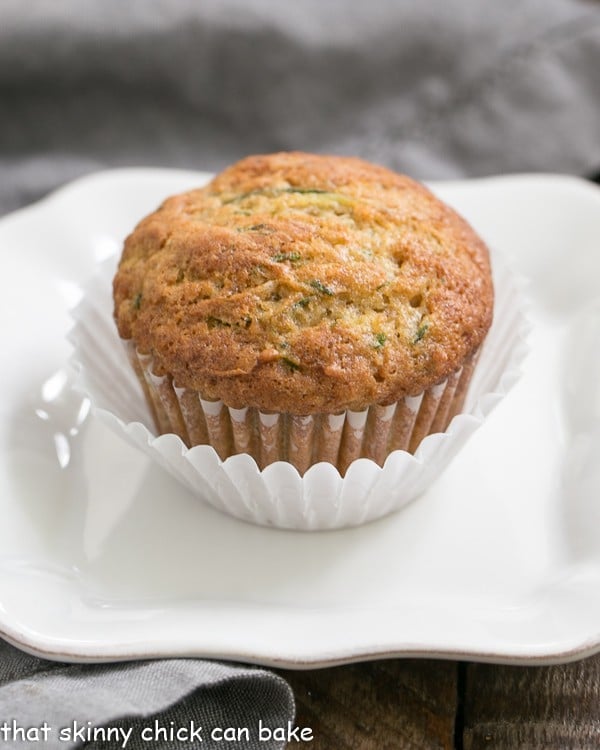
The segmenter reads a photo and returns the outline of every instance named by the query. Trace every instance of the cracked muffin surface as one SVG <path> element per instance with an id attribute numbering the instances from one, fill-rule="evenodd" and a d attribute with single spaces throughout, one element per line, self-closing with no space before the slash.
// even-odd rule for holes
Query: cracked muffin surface
<path id="1" fill-rule="evenodd" d="M 493 290 L 487 248 L 470 226 L 422 185 L 405 176 L 355 158 L 292 153 L 248 157 L 225 170 L 204 187 L 167 199 L 158 210 L 141 221 L 126 241 L 114 284 L 114 313 L 121 338 L 132 340 L 140 352 L 152 355 L 156 374 L 171 374 L 174 383 L 235 408 L 249 407 L 301 415 L 359 410 L 374 404 L 389 404 L 443 381 L 478 350 L 492 322 Z"/>

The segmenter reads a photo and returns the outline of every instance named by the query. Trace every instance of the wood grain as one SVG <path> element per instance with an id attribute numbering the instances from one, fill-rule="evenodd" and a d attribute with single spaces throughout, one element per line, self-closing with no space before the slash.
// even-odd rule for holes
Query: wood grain
<path id="1" fill-rule="evenodd" d="M 455 663 L 424 660 L 391 660 L 372 662 L 306 672 L 279 671 L 293 688 L 297 706 L 296 725 L 312 727 L 314 740 L 300 745 L 308 750 L 449 750 L 454 749 L 454 728 L 457 705 L 457 667 Z"/>
<path id="2" fill-rule="evenodd" d="M 463 742 L 464 750 L 513 750 L 524 747 L 528 750 L 557 749 L 597 750 L 600 746 L 600 655 L 573 664 L 550 667 L 516 667 L 476 664 L 469 665 L 466 671 Z"/>

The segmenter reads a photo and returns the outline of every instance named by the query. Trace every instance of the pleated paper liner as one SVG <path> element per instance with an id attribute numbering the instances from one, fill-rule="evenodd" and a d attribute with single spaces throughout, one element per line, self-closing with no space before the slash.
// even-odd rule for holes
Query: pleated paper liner
<path id="1" fill-rule="evenodd" d="M 267 413 L 252 409 L 231 409 L 219 402 L 203 400 L 195 391 L 178 388 L 169 378 L 153 374 L 151 357 L 137 353 L 132 345 L 119 339 L 112 316 L 111 284 L 117 259 L 105 261 L 84 291 L 82 301 L 72 313 L 75 323 L 69 337 L 74 347 L 73 362 L 79 372 L 78 387 L 90 398 L 94 413 L 119 434 L 148 455 L 199 496 L 223 512 L 254 523 L 298 530 L 339 528 L 361 524 L 398 509 L 421 494 L 442 471 L 473 432 L 518 379 L 520 365 L 525 356 L 527 331 L 522 284 L 514 278 L 498 255 L 492 255 L 496 295 L 493 325 L 478 356 L 442 383 L 415 397 L 404 399 L 390 406 L 374 406 L 364 411 L 306 417 Z"/>
<path id="2" fill-rule="evenodd" d="M 139 353 L 131 341 L 123 341 L 127 354 L 143 389 L 158 433 L 175 433 L 187 446 L 212 445 L 221 461 L 240 453 L 250 454 L 261 469 L 276 461 L 288 461 L 303 475 L 315 462 L 330 462 L 343 475 L 354 460 L 366 457 L 381 466 L 393 450 L 403 450 L 414 453 L 423 438 L 431 433 L 444 432 L 451 420 L 462 407 L 476 359 L 476 355 L 443 382 L 413 397 L 407 397 L 388 406 L 375 405 L 362 411 L 347 411 L 337 414 L 320 414 L 304 416 L 282 413 L 263 412 L 255 408 L 235 409 L 224 405 L 222 401 L 206 401 L 196 391 L 177 387 L 169 375 L 158 376 L 154 372 L 152 356 Z"/>

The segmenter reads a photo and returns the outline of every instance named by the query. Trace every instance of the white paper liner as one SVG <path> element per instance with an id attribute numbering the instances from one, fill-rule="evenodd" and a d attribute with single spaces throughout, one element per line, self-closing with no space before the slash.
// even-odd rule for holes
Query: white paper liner
<path id="1" fill-rule="evenodd" d="M 359 458 L 369 458 L 381 466 L 392 450 L 406 450 L 412 454 L 426 435 L 433 432 L 443 432 L 454 415 L 460 412 L 477 356 L 473 356 L 466 364 L 442 382 L 417 395 L 386 406 L 375 405 L 362 411 L 346 411 L 340 414 L 325 414 L 302 416 L 262 412 L 255 408 L 231 408 L 221 402 L 202 399 L 196 391 L 175 386 L 170 375 L 157 376 L 153 371 L 153 357 L 139 352 L 131 341 L 123 341 L 128 358 L 144 391 L 159 434 L 174 433 L 189 447 L 210 444 L 222 460 L 239 453 L 250 454 L 261 469 L 278 460 L 289 461 L 302 476 L 312 465 L 321 461 L 332 463 L 342 476 L 353 461 Z"/>
<path id="2" fill-rule="evenodd" d="M 369 411 L 325 416 L 333 433 L 341 434 L 338 463 L 346 473 L 342 477 L 334 464 L 322 461 L 313 465 L 301 475 L 292 463 L 281 461 L 269 463 L 259 450 L 256 458 L 266 467 L 261 470 L 252 456 L 244 452 L 222 460 L 210 444 L 188 448 L 179 435 L 172 433 L 156 436 L 154 422 L 187 437 L 191 426 L 205 434 L 188 437 L 204 439 L 212 432 L 218 441 L 224 417 L 231 425 L 231 438 L 240 448 L 254 436 L 243 426 L 249 414 L 243 410 L 229 410 L 220 403 L 200 401 L 204 421 L 186 419 L 186 410 L 198 410 L 197 395 L 177 388 L 152 374 L 150 364 L 120 341 L 112 316 L 111 282 L 115 271 L 116 258 L 105 261 L 84 291 L 82 302 L 71 312 L 75 323 L 68 337 L 74 347 L 73 363 L 78 373 L 78 387 L 89 397 L 95 414 L 114 430 L 150 456 L 195 493 L 221 511 L 252 523 L 296 530 L 324 530 L 358 525 L 394 512 L 416 498 L 439 475 L 478 426 L 517 381 L 526 351 L 526 338 L 529 328 L 524 311 L 523 284 L 510 273 L 500 258 L 494 255 L 495 310 L 494 322 L 481 351 L 462 412 L 453 417 L 445 432 L 427 433 L 445 424 L 461 386 L 455 377 L 417 397 L 404 399 L 391 409 L 377 406 L 377 430 L 369 430 Z M 382 467 L 369 457 L 352 460 L 357 446 L 368 446 L 378 455 L 382 449 L 373 438 L 387 418 L 393 430 L 394 416 L 401 408 L 415 413 L 411 434 L 401 438 L 417 451 L 395 450 L 387 456 Z M 261 445 L 274 444 L 282 415 L 258 414 Z M 138 378 L 145 379 L 155 415 L 151 414 Z M 419 425 L 419 413 L 424 411 L 424 399 L 431 401 L 426 420 Z M 291 430 L 308 430 L 314 426 L 299 419 Z M 346 444 L 348 456 L 341 455 Z"/>

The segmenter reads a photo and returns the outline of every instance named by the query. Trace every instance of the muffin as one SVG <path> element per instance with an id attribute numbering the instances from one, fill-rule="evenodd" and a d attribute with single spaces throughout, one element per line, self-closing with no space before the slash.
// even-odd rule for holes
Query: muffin
<path id="1" fill-rule="evenodd" d="M 141 221 L 126 241 L 113 285 L 115 321 L 143 388 L 159 433 L 177 433 L 188 446 L 211 443 L 222 460 L 235 453 L 250 453 L 261 468 L 277 460 L 290 461 L 301 473 L 318 461 L 331 462 L 343 474 L 353 460 L 366 456 L 381 465 L 389 453 L 399 449 L 414 452 L 425 435 L 443 431 L 460 410 L 478 353 L 492 321 L 493 295 L 488 249 L 471 227 L 423 186 L 405 176 L 356 158 L 281 153 L 248 157 L 228 168 L 203 188 L 169 198 L 152 214 Z"/>

